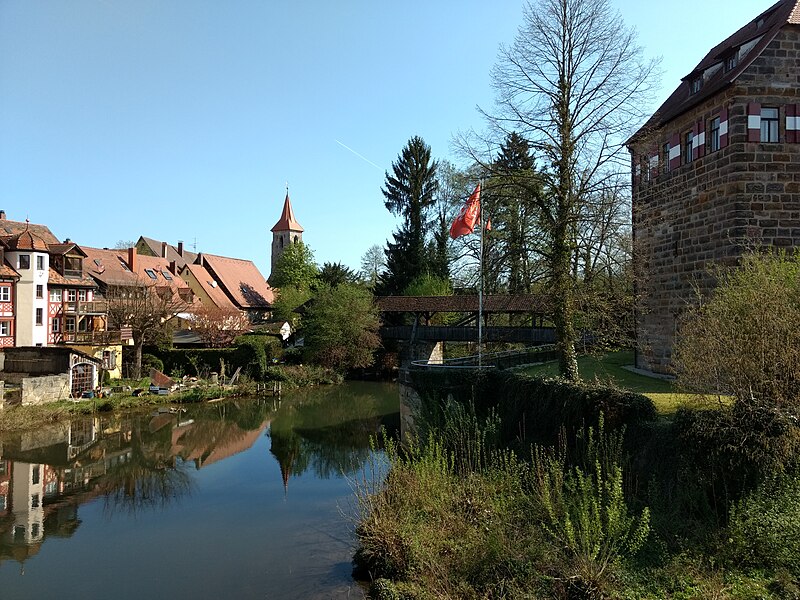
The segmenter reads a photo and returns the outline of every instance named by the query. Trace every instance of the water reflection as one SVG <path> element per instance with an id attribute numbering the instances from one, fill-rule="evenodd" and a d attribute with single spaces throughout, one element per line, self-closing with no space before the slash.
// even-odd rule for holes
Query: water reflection
<path id="1" fill-rule="evenodd" d="M 51 538 L 70 538 L 81 528 L 81 506 L 94 501 L 102 502 L 105 518 L 113 520 L 134 514 L 146 518 L 175 506 L 196 510 L 203 506 L 197 484 L 207 466 L 221 463 L 236 455 L 263 447 L 261 456 L 278 462 L 284 498 L 289 492 L 292 480 L 306 474 L 323 481 L 359 471 L 370 455 L 370 438 L 383 426 L 393 430 L 399 426 L 396 392 L 375 394 L 375 384 L 354 385 L 317 389 L 281 400 L 255 399 L 180 408 L 163 408 L 141 415 L 99 415 L 0 439 L 0 564 L 11 560 L 23 563 L 41 552 L 45 541 Z M 247 485 L 260 485 L 255 477 L 243 477 L 222 501 L 234 503 L 236 498 L 248 492 Z M 207 540 L 210 546 L 224 547 L 225 540 Z M 256 445 L 265 435 L 269 445 Z M 288 592 L 273 597 L 298 597 Z M 213 506 L 215 512 L 226 507 Z M 336 561 L 349 560 L 344 555 Z"/>

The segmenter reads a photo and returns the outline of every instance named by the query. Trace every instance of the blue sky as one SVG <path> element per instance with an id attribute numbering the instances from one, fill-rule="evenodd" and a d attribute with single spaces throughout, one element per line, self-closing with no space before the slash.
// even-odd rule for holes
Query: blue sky
<path id="1" fill-rule="evenodd" d="M 58 237 L 101 248 L 144 235 L 206 252 L 254 260 L 266 278 L 269 273 L 270 229 L 279 218 L 287 181 L 295 212 L 318 262 L 339 261 L 358 269 L 361 256 L 371 244 L 383 245 L 397 223 L 383 206 L 383 176 L 410 136 L 421 135 L 432 147 L 434 157 L 456 161 L 451 142 L 455 133 L 483 126 L 475 105 L 491 109 L 493 99 L 489 74 L 500 44 L 512 42 L 523 13 L 520 0 L 409 0 L 401 3 L 382 0 L 225 0 L 0 0 L 0 206 L 10 219 L 47 224 Z M 627 24 L 636 27 L 647 57 L 663 56 L 662 88 L 653 110 L 712 46 L 773 4 L 773 0 L 672 0 L 668 3 L 633 0 L 612 0 Z"/>

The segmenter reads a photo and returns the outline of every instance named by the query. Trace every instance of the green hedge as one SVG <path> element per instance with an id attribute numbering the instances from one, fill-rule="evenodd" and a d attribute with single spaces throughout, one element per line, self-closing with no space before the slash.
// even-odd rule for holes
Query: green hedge
<path id="1" fill-rule="evenodd" d="M 208 372 L 219 372 L 224 360 L 226 378 L 230 377 L 238 367 L 242 367 L 243 374 L 256 381 L 262 381 L 268 378 L 268 367 L 272 364 L 273 358 L 279 357 L 281 350 L 279 340 L 273 336 L 255 335 L 246 335 L 237 339 L 233 347 L 214 349 L 176 349 L 159 351 L 152 348 L 151 352 L 163 361 L 164 372 L 169 375 L 188 375 L 193 376 L 202 375 Z"/>
<path id="2" fill-rule="evenodd" d="M 474 408 L 475 414 L 480 420 L 495 415 L 500 418 L 500 443 L 511 444 L 517 442 L 547 444 L 555 443 L 562 429 L 569 435 L 586 425 L 595 425 L 602 412 L 608 429 L 651 421 L 657 418 L 657 411 L 651 400 L 640 394 L 592 384 L 568 382 L 560 379 L 534 377 L 506 371 L 487 371 L 478 373 L 470 370 L 425 369 L 410 371 L 412 386 L 418 391 L 421 401 L 420 412 L 422 429 L 442 426 L 446 418 L 443 408 L 449 399 Z"/>

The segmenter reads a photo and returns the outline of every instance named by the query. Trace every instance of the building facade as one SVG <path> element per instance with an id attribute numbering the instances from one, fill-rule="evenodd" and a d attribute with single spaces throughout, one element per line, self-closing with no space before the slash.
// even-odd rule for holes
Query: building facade
<path id="1" fill-rule="evenodd" d="M 712 283 L 708 270 L 712 264 L 733 265 L 748 247 L 768 245 L 784 248 L 800 247 L 800 71 L 797 67 L 800 56 L 800 0 L 781 0 L 714 48 L 700 62 L 646 124 L 628 142 L 632 162 L 634 251 L 640 277 L 637 301 L 637 366 L 658 372 L 670 373 L 672 349 L 682 312 L 696 297 L 697 291 L 708 292 Z"/>

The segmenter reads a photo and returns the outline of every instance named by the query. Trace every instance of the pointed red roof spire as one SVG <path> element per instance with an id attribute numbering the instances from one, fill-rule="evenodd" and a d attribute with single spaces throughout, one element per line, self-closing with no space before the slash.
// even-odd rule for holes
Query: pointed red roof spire
<path id="1" fill-rule="evenodd" d="M 303 232 L 304 230 L 300 225 L 295 218 L 291 204 L 287 186 L 287 191 L 281 216 L 277 223 L 271 229 L 272 232 L 281 231 L 290 231 Z"/>

